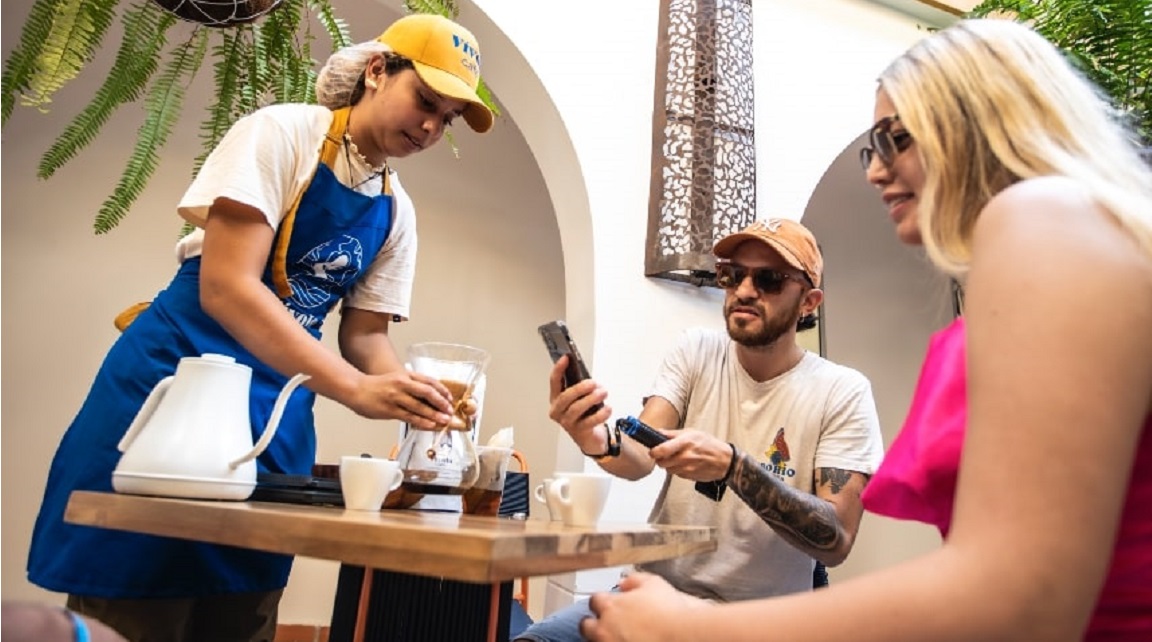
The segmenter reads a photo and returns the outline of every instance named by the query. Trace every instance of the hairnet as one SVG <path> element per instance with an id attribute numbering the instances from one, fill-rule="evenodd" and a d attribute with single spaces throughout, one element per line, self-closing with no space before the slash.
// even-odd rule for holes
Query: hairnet
<path id="1" fill-rule="evenodd" d="M 352 93 L 360 77 L 364 74 L 367 63 L 373 55 L 385 53 L 391 51 L 390 47 L 377 41 L 367 41 L 340 49 L 332 54 L 318 74 L 315 86 L 317 103 L 333 110 L 349 106 Z"/>

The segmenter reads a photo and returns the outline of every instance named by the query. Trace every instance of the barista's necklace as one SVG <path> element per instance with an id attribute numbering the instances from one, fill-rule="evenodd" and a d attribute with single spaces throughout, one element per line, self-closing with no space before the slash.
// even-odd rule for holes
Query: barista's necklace
<path id="1" fill-rule="evenodd" d="M 354 167 L 358 169 L 367 169 L 369 173 L 368 176 L 352 186 L 354 190 L 367 183 L 381 176 L 388 168 L 387 161 L 378 166 L 373 166 L 358 149 L 352 140 L 350 134 L 346 131 L 343 136 L 344 140 L 344 148 L 346 160 L 349 170 L 350 176 Z M 352 160 L 353 154 L 358 162 L 354 165 Z"/>

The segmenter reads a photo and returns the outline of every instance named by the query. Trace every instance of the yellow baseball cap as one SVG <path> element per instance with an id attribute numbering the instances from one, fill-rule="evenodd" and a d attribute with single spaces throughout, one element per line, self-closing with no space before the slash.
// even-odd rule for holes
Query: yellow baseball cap
<path id="1" fill-rule="evenodd" d="M 471 32 L 449 19 L 435 14 L 411 14 L 396 21 L 376 40 L 392 48 L 393 52 L 411 60 L 420 78 L 431 88 L 442 95 L 469 103 L 462 114 L 464 119 L 474 131 L 481 133 L 489 131 L 493 124 L 493 114 L 476 93 L 479 82 L 481 54 L 476 40 Z"/>

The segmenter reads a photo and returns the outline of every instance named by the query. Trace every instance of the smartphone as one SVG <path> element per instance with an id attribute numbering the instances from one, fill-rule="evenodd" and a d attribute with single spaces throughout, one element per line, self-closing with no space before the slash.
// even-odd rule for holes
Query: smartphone
<path id="1" fill-rule="evenodd" d="M 561 357 L 567 355 L 569 358 L 565 373 L 563 385 L 567 388 L 576 383 L 590 377 L 589 371 L 575 343 L 572 339 L 565 323 L 561 320 L 557 320 L 539 326 L 538 330 L 545 344 L 553 363 L 557 362 Z"/>
<path id="2" fill-rule="evenodd" d="M 569 357 L 565 372 L 563 385 L 565 389 L 578 382 L 590 377 L 589 371 L 575 343 L 572 339 L 565 323 L 561 319 L 538 326 L 538 331 L 543 339 L 553 363 L 565 355 Z M 597 404 L 584 413 L 583 417 L 588 417 L 602 409 L 603 404 Z"/>

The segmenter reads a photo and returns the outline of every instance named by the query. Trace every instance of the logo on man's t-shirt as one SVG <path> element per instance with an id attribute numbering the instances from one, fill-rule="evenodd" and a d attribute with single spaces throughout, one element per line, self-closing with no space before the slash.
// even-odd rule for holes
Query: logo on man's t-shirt
<path id="1" fill-rule="evenodd" d="M 771 473 L 781 477 L 793 477 L 796 473 L 795 469 L 787 465 L 790 460 L 790 454 L 788 446 L 785 440 L 785 435 L 784 428 L 780 427 L 774 439 L 772 444 L 765 453 L 767 461 L 761 464 L 764 469 Z"/>

